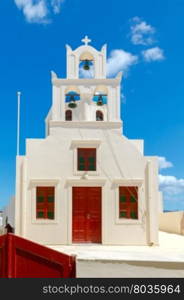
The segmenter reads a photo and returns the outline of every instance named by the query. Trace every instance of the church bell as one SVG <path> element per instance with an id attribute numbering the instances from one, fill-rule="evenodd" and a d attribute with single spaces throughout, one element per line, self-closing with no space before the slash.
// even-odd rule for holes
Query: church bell
<path id="1" fill-rule="evenodd" d="M 77 106 L 74 95 L 70 95 L 70 101 L 68 105 L 68 107 L 73 108 L 75 108 Z"/>
<path id="2" fill-rule="evenodd" d="M 83 69 L 85 70 L 89 70 L 90 68 L 90 61 L 86 59 L 84 62 Z"/>
<path id="3" fill-rule="evenodd" d="M 99 95 L 98 98 L 97 105 L 102 106 L 103 104 L 103 99 L 102 95 Z"/>

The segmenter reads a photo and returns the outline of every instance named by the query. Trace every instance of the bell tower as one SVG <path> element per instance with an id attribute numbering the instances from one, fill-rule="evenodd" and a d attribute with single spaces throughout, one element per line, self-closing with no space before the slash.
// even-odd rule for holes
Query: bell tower
<path id="1" fill-rule="evenodd" d="M 57 123 L 58 127 L 66 126 L 68 127 L 79 126 L 85 128 L 89 126 L 96 128 L 102 127 L 115 128 L 119 128 L 122 132 L 122 122 L 120 116 L 120 87 L 122 74 L 120 73 L 114 78 L 107 78 L 106 73 L 106 45 L 102 46 L 100 52 L 88 44 L 92 41 L 86 36 L 82 40 L 83 45 L 73 50 L 70 45 L 66 45 L 66 53 L 67 75 L 65 80 L 57 77 L 56 73 L 52 72 L 52 83 L 53 87 L 52 106 L 51 110 L 46 120 L 47 124 L 47 133 L 51 134 L 52 128 Z"/>
<path id="2" fill-rule="evenodd" d="M 84 44 L 76 49 L 77 50 L 72 50 L 70 46 L 66 44 L 67 54 L 67 78 L 70 79 L 75 79 L 79 78 L 80 72 L 80 62 L 84 62 L 83 66 L 85 71 L 89 71 L 91 63 L 93 66 L 93 72 L 94 78 L 106 78 L 106 44 L 102 47 L 101 51 L 98 51 L 94 48 L 89 45 L 88 45 L 91 41 L 86 35 L 85 38 L 81 40 Z"/>

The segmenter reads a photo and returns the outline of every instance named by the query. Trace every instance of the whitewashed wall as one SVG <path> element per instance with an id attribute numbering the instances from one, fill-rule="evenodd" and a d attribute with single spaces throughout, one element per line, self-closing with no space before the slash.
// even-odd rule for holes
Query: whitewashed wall
<path id="1" fill-rule="evenodd" d="M 178 211 L 176 212 L 165 212 L 160 214 L 159 217 L 159 229 L 162 231 L 184 235 L 184 212 L 182 211 Z"/>

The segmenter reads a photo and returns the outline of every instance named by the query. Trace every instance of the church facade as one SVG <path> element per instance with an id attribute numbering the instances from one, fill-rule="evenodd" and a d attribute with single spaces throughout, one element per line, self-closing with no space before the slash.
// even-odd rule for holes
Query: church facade
<path id="1" fill-rule="evenodd" d="M 17 156 L 16 179 L 15 215 L 15 234 L 43 244 L 66 244 L 95 243 L 106 245 L 158 245 L 158 219 L 160 195 L 158 188 L 158 166 L 157 157 L 144 156 L 144 147 L 143 140 L 131 140 L 123 135 L 123 123 L 120 112 L 120 90 L 122 73 L 120 73 L 114 78 L 106 78 L 106 45 L 99 51 L 89 45 L 90 40 L 85 36 L 83 45 L 74 50 L 70 46 L 66 45 L 67 55 L 67 78 L 61 79 L 52 71 L 52 104 L 46 120 L 46 137 L 42 139 L 26 139 L 26 156 Z"/>

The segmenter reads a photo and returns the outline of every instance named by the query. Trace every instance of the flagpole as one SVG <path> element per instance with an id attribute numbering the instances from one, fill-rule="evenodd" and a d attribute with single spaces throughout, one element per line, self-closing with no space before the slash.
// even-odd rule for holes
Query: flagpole
<path id="1" fill-rule="evenodd" d="M 21 93 L 19 90 L 17 93 L 17 156 L 19 156 L 20 152 L 20 101 Z"/>

